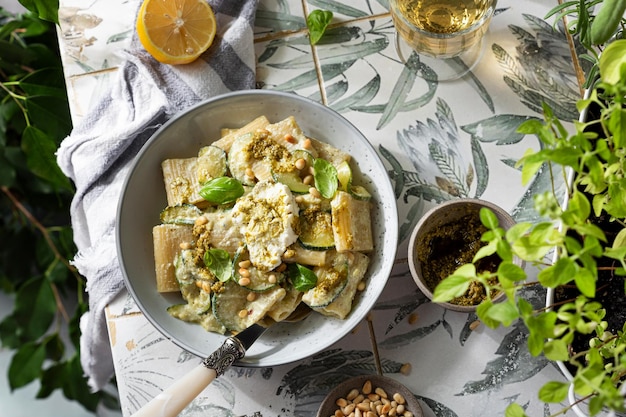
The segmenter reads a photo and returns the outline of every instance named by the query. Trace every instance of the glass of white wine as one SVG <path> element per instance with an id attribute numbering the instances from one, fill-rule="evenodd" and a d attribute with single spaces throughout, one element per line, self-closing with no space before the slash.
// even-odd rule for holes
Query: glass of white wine
<path id="1" fill-rule="evenodd" d="M 426 79 L 443 81 L 457 79 L 468 73 L 481 58 L 483 50 L 483 40 L 496 6 L 496 0 L 389 0 L 390 10 L 396 32 L 396 48 L 401 59 L 406 63 L 412 53 L 417 53 L 421 63 L 427 65 L 433 71 L 420 71 L 420 75 Z"/>

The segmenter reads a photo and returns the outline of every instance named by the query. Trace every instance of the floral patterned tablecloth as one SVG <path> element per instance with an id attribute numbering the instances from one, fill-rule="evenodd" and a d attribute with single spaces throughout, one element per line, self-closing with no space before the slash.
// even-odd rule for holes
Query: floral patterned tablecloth
<path id="1" fill-rule="evenodd" d="M 373 351 L 378 351 L 383 372 L 405 384 L 421 401 L 426 416 L 449 417 L 502 416 L 507 405 L 514 401 L 526 407 L 529 415 L 550 415 L 563 405 L 544 406 L 536 397 L 538 386 L 551 379 L 563 379 L 555 365 L 542 357 L 531 357 L 526 348 L 526 331 L 520 326 L 494 330 L 481 325 L 474 329 L 475 315 L 447 311 L 427 301 L 414 284 L 407 265 L 407 239 L 415 223 L 430 206 L 452 198 L 477 197 L 495 202 L 509 211 L 517 221 L 532 219 L 532 196 L 546 188 L 548 173 L 541 173 L 524 189 L 515 162 L 527 148 L 538 146 L 536 139 L 516 133 L 516 128 L 522 120 L 541 117 L 541 102 L 550 103 L 557 116 L 565 120 L 577 119 L 576 100 L 581 95 L 563 26 L 543 17 L 556 1 L 526 0 L 500 0 L 488 33 L 483 58 L 471 74 L 456 82 L 428 82 L 418 76 L 425 68 L 418 59 L 401 62 L 395 50 L 393 27 L 386 0 L 261 0 L 256 15 L 255 46 L 257 61 L 257 88 L 292 92 L 327 104 L 358 126 L 376 148 L 395 187 L 400 220 L 400 239 L 396 263 L 386 288 L 371 313 L 372 331 L 366 320 L 329 349 L 305 360 L 277 367 L 260 369 L 232 368 L 205 390 L 181 415 L 313 416 L 324 395 L 336 384 L 353 375 L 377 372 Z M 138 0 L 61 0 L 61 43 L 73 118 L 76 123 L 90 106 L 91 93 L 109 83 L 121 59 L 117 53 L 130 42 Z M 130 296 L 125 291 L 108 307 L 108 324 L 123 415 L 127 416 L 197 364 L 198 359 L 165 339 L 143 316 Z M 318 45 L 311 48 L 305 30 L 305 15 L 317 7 L 334 11 L 333 26 Z M 542 306 L 544 295 L 529 287 L 525 296 L 538 307 Z"/>

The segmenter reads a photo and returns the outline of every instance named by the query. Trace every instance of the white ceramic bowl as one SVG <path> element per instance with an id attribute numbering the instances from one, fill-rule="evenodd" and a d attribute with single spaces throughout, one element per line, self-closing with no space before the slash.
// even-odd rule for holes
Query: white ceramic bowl
<path id="1" fill-rule="evenodd" d="M 199 325 L 186 323 L 170 316 L 166 311 L 167 307 L 182 300 L 178 294 L 161 294 L 156 291 L 153 254 L 152 227 L 160 222 L 159 213 L 167 205 L 160 164 L 164 159 L 196 156 L 199 148 L 219 138 L 221 128 L 241 126 L 261 115 L 265 115 L 272 123 L 292 115 L 307 135 L 331 144 L 352 154 L 355 182 L 366 186 L 373 194 L 373 232 L 375 247 L 366 277 L 367 286 L 364 292 L 358 294 L 352 312 L 344 321 L 313 313 L 300 323 L 280 323 L 273 326 L 251 347 L 239 365 L 257 367 L 275 366 L 308 357 L 328 347 L 352 330 L 365 316 L 376 302 L 386 283 L 395 259 L 398 236 L 398 220 L 395 197 L 385 168 L 372 146 L 356 127 L 334 111 L 320 104 L 293 94 L 260 90 L 251 90 L 226 94 L 201 103 L 174 117 L 154 134 L 138 154 L 124 185 L 118 210 L 117 231 L 118 254 L 126 285 L 141 310 L 151 323 L 166 337 L 184 349 L 205 358 L 223 343 L 225 336 L 204 331 Z"/>

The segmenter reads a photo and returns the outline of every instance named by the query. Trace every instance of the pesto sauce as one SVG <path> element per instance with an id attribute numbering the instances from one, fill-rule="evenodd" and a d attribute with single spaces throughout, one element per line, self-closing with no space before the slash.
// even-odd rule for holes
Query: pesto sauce
<path id="1" fill-rule="evenodd" d="M 481 223 L 477 212 L 471 212 L 452 222 L 434 228 L 425 235 L 421 243 L 417 248 L 417 257 L 422 266 L 422 273 L 425 283 L 432 292 L 439 282 L 450 275 L 459 267 L 467 263 L 471 263 L 475 255 L 482 245 L 481 236 L 488 229 Z M 479 282 L 473 282 L 465 294 L 450 301 L 450 303 L 465 306 L 477 305 L 486 298 L 485 289 Z M 500 262 L 500 258 L 496 254 L 482 259 L 476 263 L 477 272 L 486 271 L 496 271 Z"/>

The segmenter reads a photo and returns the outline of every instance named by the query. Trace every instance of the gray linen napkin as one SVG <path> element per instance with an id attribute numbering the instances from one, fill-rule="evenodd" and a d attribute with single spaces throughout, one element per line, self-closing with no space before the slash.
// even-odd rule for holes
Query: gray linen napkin
<path id="1" fill-rule="evenodd" d="M 200 101 L 230 91 L 254 88 L 255 79 L 255 60 L 253 44 L 254 18 L 258 0 L 229 1 L 209 0 L 216 16 L 218 30 L 213 45 L 196 62 L 178 67 L 160 64 L 145 52 L 135 36 L 111 87 L 62 143 L 57 153 L 57 160 L 64 173 L 75 182 L 76 192 L 70 209 L 75 240 L 78 250 L 73 263 L 86 279 L 90 310 L 81 318 L 81 362 L 93 390 L 101 390 L 112 377 L 114 371 L 104 312 L 105 307 L 125 287 L 116 254 L 115 233 L 116 210 L 122 186 L 133 158 L 153 133 L 173 115 Z"/>

